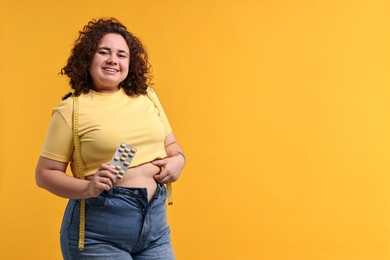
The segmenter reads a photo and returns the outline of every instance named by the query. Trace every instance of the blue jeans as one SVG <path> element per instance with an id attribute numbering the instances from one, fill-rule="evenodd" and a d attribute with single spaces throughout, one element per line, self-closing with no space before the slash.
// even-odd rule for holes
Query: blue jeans
<path id="1" fill-rule="evenodd" d="M 107 260 L 111 259 L 120 260 L 171 260 L 175 259 L 173 252 L 170 236 L 170 231 L 166 217 L 166 207 L 165 202 L 167 195 L 167 189 L 162 185 L 158 184 L 155 196 L 148 202 L 146 188 L 129 188 L 115 186 L 109 191 L 101 193 L 98 197 L 86 199 L 85 243 L 85 247 L 84 251 L 78 251 L 80 200 L 71 199 L 66 208 L 61 229 L 60 242 L 61 240 L 61 248 L 64 259 L 101 259 Z"/>

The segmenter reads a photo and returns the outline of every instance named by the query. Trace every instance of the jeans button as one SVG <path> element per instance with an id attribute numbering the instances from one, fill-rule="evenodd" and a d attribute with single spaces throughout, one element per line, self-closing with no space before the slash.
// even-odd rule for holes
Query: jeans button
<path id="1" fill-rule="evenodd" d="M 138 190 L 134 190 L 134 195 L 138 195 L 139 193 L 139 191 Z"/>

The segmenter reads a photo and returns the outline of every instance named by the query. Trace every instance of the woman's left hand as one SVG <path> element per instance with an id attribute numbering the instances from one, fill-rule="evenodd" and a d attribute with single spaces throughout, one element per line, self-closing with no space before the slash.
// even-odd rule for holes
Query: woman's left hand
<path id="1" fill-rule="evenodd" d="M 163 159 L 159 159 L 152 161 L 153 164 L 160 167 L 161 171 L 156 175 L 154 177 L 157 182 L 164 184 L 176 181 L 178 179 L 183 168 L 185 163 L 185 159 L 180 155 L 174 155 L 176 156 L 168 157 Z"/>

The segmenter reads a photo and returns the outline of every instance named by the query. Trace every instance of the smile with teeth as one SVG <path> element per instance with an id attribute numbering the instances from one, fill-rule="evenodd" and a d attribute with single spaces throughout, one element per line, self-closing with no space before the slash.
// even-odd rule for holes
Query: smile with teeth
<path id="1" fill-rule="evenodd" d="M 110 72 L 119 72 L 119 70 L 114 68 L 107 67 L 103 67 L 103 70 Z"/>

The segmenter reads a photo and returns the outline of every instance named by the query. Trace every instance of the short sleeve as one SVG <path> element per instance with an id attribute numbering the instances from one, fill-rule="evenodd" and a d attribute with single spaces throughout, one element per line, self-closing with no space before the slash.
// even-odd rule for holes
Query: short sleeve
<path id="1" fill-rule="evenodd" d="M 72 128 L 67 122 L 58 110 L 54 110 L 52 116 L 45 139 L 40 155 L 47 158 L 58 161 L 63 162 L 70 162 L 72 157 L 73 149 L 73 133 Z"/>
<path id="2" fill-rule="evenodd" d="M 149 97 L 153 102 L 156 107 L 159 111 L 159 116 L 163 124 L 165 130 L 165 134 L 166 136 L 170 134 L 172 131 L 172 129 L 168 119 L 162 106 L 158 98 L 156 93 L 153 89 L 149 88 L 147 89 L 147 93 Z"/>

